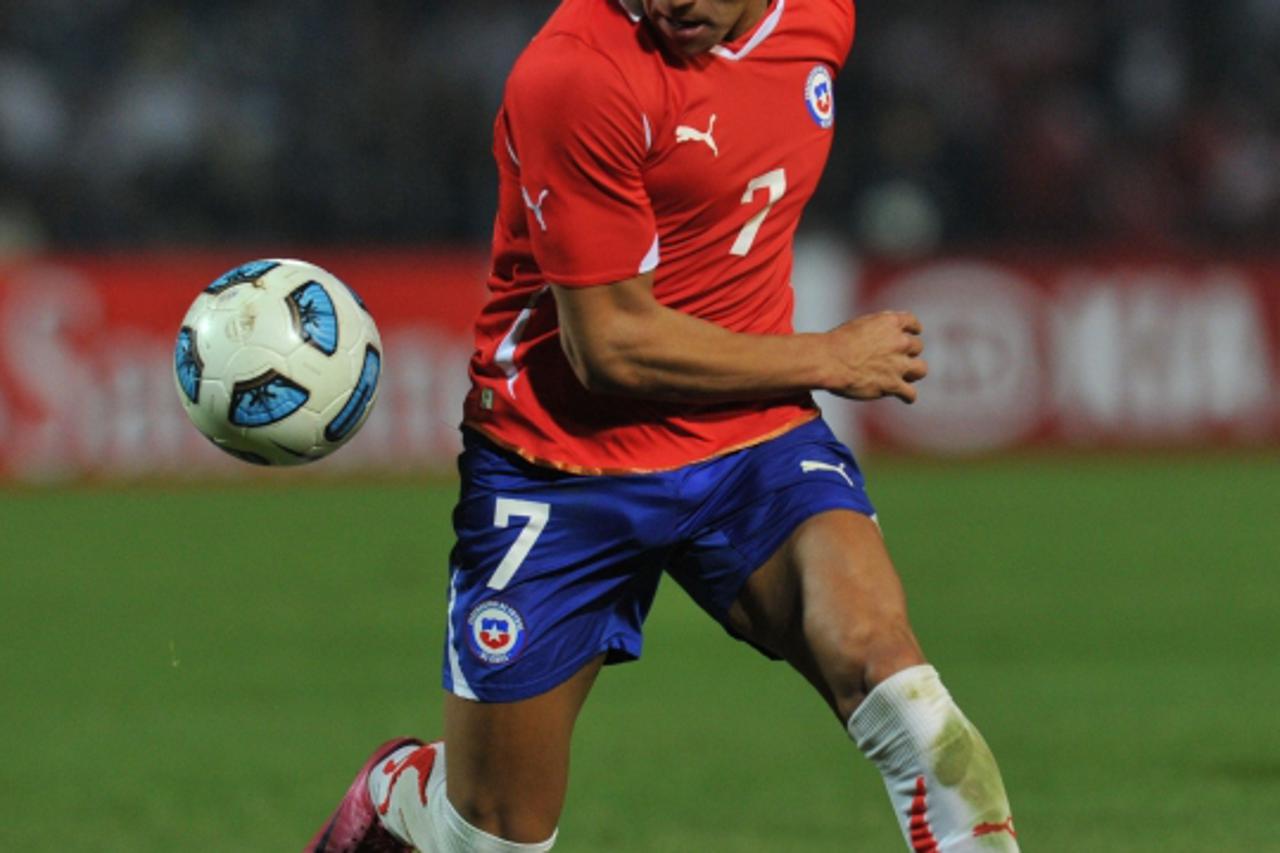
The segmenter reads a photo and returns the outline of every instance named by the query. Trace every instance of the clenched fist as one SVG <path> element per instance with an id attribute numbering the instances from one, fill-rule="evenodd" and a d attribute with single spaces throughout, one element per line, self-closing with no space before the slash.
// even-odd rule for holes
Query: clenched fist
<path id="1" fill-rule="evenodd" d="M 914 313 L 902 311 L 886 311 L 880 313 L 858 317 L 826 333 L 833 372 L 832 378 L 826 390 L 846 398 L 864 400 L 895 396 L 907 403 L 913 403 L 918 395 L 914 383 L 927 376 L 928 364 L 921 356 L 923 350 L 922 325 Z"/>

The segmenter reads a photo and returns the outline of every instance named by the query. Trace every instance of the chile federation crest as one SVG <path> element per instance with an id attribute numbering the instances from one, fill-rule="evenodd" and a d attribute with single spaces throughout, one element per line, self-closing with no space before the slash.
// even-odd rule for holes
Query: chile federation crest
<path id="1" fill-rule="evenodd" d="M 506 603 L 491 599 L 482 602 L 473 607 L 467 618 L 470 650 L 480 659 L 490 664 L 503 664 L 514 658 L 520 651 L 524 643 L 526 632 L 523 619 L 515 609 Z"/>
<path id="2" fill-rule="evenodd" d="M 817 65 L 809 73 L 805 88 L 805 102 L 811 116 L 821 129 L 829 129 L 833 126 L 835 109 L 834 98 L 834 82 L 831 73 L 825 65 Z"/>

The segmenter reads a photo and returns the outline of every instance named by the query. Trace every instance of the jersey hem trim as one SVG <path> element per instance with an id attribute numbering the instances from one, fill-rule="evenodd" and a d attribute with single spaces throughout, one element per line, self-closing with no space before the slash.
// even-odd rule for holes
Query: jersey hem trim
<path id="1" fill-rule="evenodd" d="M 511 442 L 494 435 L 487 427 L 469 419 L 463 419 L 462 426 L 476 432 L 499 447 L 518 456 L 525 461 L 531 464 L 579 476 L 619 476 L 651 474 L 672 471 L 718 458 L 771 440 L 820 417 L 822 412 L 815 409 L 773 430 L 748 440 L 727 446 L 713 453 L 671 465 L 652 468 L 606 467 L 584 466 L 569 462 L 541 457 Z"/>

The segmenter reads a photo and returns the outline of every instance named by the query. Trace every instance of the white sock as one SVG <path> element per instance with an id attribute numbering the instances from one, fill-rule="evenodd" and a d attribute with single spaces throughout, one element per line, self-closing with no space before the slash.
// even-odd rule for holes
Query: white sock
<path id="1" fill-rule="evenodd" d="M 445 748 L 441 741 L 421 747 L 406 746 L 394 753 L 369 775 L 369 792 L 385 828 L 402 841 L 429 853 L 543 853 L 552 849 L 558 833 L 543 842 L 532 844 L 510 842 L 471 826 L 456 811 L 446 796 Z"/>
<path id="2" fill-rule="evenodd" d="M 880 770 L 909 848 L 916 853 L 968 853 L 972 851 L 1018 852 L 1008 801 L 996 762 L 982 736 L 957 707 L 932 666 L 921 665 L 898 672 L 875 687 L 849 719 L 848 730 L 862 752 Z"/>
<path id="3" fill-rule="evenodd" d="M 399 839 L 408 843 L 408 830 L 403 812 L 407 807 L 411 810 L 423 808 L 428 799 L 427 792 L 431 783 L 445 778 L 444 750 L 442 741 L 425 745 L 409 744 L 388 755 L 379 767 L 373 768 L 367 777 L 370 798 L 378 812 L 384 827 Z M 419 795 L 418 805 L 407 795 L 412 791 Z M 393 787 L 399 791 L 400 797 L 393 798 L 390 794 Z"/>

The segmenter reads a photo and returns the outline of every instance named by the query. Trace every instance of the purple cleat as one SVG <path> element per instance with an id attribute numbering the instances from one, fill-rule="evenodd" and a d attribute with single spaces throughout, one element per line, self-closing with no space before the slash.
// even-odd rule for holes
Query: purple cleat
<path id="1" fill-rule="evenodd" d="M 363 765 L 332 816 L 304 849 L 304 853 L 412 853 L 413 848 L 400 841 L 384 828 L 378 816 L 376 805 L 372 802 L 368 789 L 368 778 L 372 770 L 396 751 L 406 746 L 421 746 L 424 742 L 413 738 L 397 738 L 382 744 Z"/>

